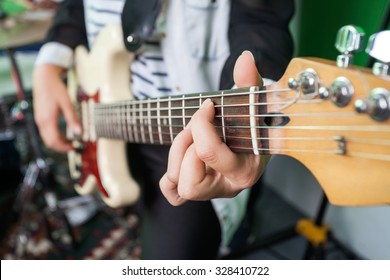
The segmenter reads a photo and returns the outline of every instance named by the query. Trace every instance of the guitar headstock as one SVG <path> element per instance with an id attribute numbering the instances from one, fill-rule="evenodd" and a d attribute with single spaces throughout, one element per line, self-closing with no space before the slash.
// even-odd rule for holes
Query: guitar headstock
<path id="1" fill-rule="evenodd" d="M 366 114 L 376 121 L 383 122 L 390 120 L 390 30 L 377 33 L 371 36 L 366 49 L 367 53 L 377 60 L 372 70 L 365 68 L 352 65 L 354 53 L 361 50 L 363 41 L 364 33 L 360 27 L 350 25 L 341 28 L 337 36 L 335 46 L 341 53 L 337 58 L 336 62 L 315 58 L 298 58 L 292 60 L 284 76 L 280 81 L 278 86 L 282 86 L 281 83 L 298 93 L 301 98 L 306 100 L 315 99 L 319 99 L 325 101 L 329 100 L 338 108 L 353 108 L 357 113 Z"/>
<path id="2" fill-rule="evenodd" d="M 369 40 L 368 53 L 378 60 L 373 70 L 353 65 L 353 53 L 361 49 L 362 31 L 354 26 L 340 30 L 336 47 L 342 52 L 336 61 L 313 58 L 296 58 L 292 60 L 281 80 L 269 88 L 273 93 L 267 95 L 268 111 L 285 118 L 283 126 L 276 126 L 269 128 L 270 149 L 272 153 L 292 156 L 307 166 L 318 180 L 331 202 L 340 205 L 369 205 L 390 203 L 390 152 L 390 79 L 389 70 L 390 31 L 376 34 Z"/>

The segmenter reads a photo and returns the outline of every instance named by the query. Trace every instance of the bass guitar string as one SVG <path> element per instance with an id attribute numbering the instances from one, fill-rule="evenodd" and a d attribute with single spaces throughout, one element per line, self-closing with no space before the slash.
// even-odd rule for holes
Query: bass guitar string
<path id="1" fill-rule="evenodd" d="M 128 130 L 123 129 L 123 121 L 126 121 L 126 117 L 132 116 L 132 121 L 127 124 L 136 125 L 138 121 L 140 125 L 148 126 L 150 139 L 154 139 L 151 135 L 152 128 L 158 128 L 160 138 L 163 134 L 168 135 L 160 131 L 167 125 L 153 125 L 150 121 L 166 117 L 162 112 L 168 111 L 180 110 L 184 116 L 172 116 L 171 113 L 169 117 L 175 119 L 183 119 L 183 125 L 187 125 L 184 119 L 190 119 L 193 115 L 185 115 L 188 110 L 197 110 L 201 106 L 185 106 L 185 101 L 197 100 L 197 101 L 208 98 L 214 99 L 219 97 L 223 98 L 231 96 L 244 96 L 250 94 L 269 94 L 271 93 L 278 94 L 280 98 L 288 98 L 291 100 L 276 102 L 264 102 L 240 104 L 216 104 L 214 108 L 222 108 L 236 107 L 259 106 L 280 105 L 282 109 L 286 108 L 295 103 L 320 103 L 325 101 L 323 100 L 314 99 L 312 100 L 302 99 L 298 91 L 295 91 L 296 95 L 292 98 L 279 95 L 282 93 L 290 92 L 293 90 L 289 89 L 269 90 L 261 90 L 250 92 L 221 92 L 218 94 L 202 94 L 200 97 L 187 95 L 172 97 L 166 100 L 160 98 L 143 100 L 134 100 L 130 101 L 106 104 L 97 104 L 95 112 L 98 118 L 101 113 L 105 113 L 105 117 L 107 117 L 107 106 L 109 111 L 113 115 L 120 119 L 121 131 L 118 136 L 121 134 L 128 134 Z M 374 127 L 370 126 L 368 127 L 360 126 L 351 128 L 350 126 L 306 126 L 296 127 L 257 126 L 254 128 L 281 129 L 308 129 L 325 130 L 370 131 L 383 131 L 384 126 Z M 352 117 L 358 114 L 355 112 L 326 112 L 324 113 L 296 113 L 284 114 L 281 116 L 292 117 L 331 117 Z M 275 114 L 270 114 L 242 115 L 234 114 L 236 115 L 216 115 L 215 118 L 255 118 L 275 117 Z M 363 140 L 359 140 L 368 143 L 381 145 L 383 144 L 388 145 L 388 141 L 381 139 L 367 139 Z M 160 104 L 165 102 L 171 104 L 175 102 L 181 102 L 182 106 L 174 107 L 165 107 Z M 224 126 L 221 128 L 252 129 L 252 126 Z M 313 137 L 300 137 L 293 140 L 304 141 L 313 140 Z M 317 151 L 324 152 L 321 150 L 294 150 L 297 152 L 313 152 Z M 277 140 L 292 140 L 293 138 L 289 137 L 282 137 Z M 180 129 L 184 126 L 169 125 L 169 128 L 175 127 Z M 151 115 L 154 111 L 158 112 L 158 116 Z M 368 155 L 376 157 L 378 155 L 370 154 L 365 154 L 366 158 Z M 271 137 L 266 140 L 276 140 L 276 138 Z M 328 152 L 338 154 L 338 150 Z M 151 106 L 152 103 L 157 103 L 156 107 Z M 128 107 L 131 107 L 131 113 L 128 112 Z M 147 112 L 147 117 L 142 113 Z M 360 157 L 364 154 L 360 152 Z M 145 142 L 145 137 L 142 141 Z M 239 149 L 246 149 L 242 147 Z"/>

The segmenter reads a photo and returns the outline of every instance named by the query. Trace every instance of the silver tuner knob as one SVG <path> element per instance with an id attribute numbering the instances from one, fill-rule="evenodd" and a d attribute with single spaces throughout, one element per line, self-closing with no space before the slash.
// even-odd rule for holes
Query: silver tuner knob
<path id="1" fill-rule="evenodd" d="M 303 71 L 299 74 L 297 78 L 290 78 L 288 81 L 288 87 L 294 90 L 298 90 L 300 89 L 304 95 L 303 97 L 306 98 L 312 98 L 318 92 L 319 84 L 319 78 L 315 70 L 310 68 L 307 68 L 307 69 Z"/>
<path id="2" fill-rule="evenodd" d="M 386 76 L 390 75 L 390 30 L 385 30 L 387 31 L 382 31 L 372 35 L 369 39 L 366 51 L 370 56 L 374 58 L 379 61 L 374 63 L 373 68 L 373 74 L 379 76 Z"/>
<path id="3" fill-rule="evenodd" d="M 352 25 L 348 25 L 343 27 L 338 31 L 335 44 L 336 49 L 341 53 L 337 58 L 337 66 L 341 68 L 345 68 L 353 63 L 353 59 L 354 53 L 363 50 L 363 44 L 365 33 L 362 28 Z"/>
<path id="4" fill-rule="evenodd" d="M 347 106 L 350 102 L 353 96 L 355 91 L 353 86 L 352 84 L 347 78 L 343 77 L 337 77 L 332 83 L 329 90 L 330 90 L 330 97 L 334 104 L 339 107 L 343 107 Z"/>
<path id="5" fill-rule="evenodd" d="M 386 121 L 390 116 L 390 92 L 383 88 L 375 88 L 370 95 L 367 100 L 357 99 L 355 102 L 355 108 L 358 113 L 366 113 L 370 115 L 374 120 L 379 121 Z"/>

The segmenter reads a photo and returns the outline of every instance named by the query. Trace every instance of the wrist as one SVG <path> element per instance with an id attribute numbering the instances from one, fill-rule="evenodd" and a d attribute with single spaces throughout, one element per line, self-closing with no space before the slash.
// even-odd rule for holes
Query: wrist
<path id="1" fill-rule="evenodd" d="M 69 69 L 73 64 L 73 51 L 70 47 L 60 43 L 56 42 L 48 42 L 42 46 L 38 54 L 37 58 L 35 62 L 35 67 L 46 64 L 55 65 L 60 67 L 63 69 Z"/>

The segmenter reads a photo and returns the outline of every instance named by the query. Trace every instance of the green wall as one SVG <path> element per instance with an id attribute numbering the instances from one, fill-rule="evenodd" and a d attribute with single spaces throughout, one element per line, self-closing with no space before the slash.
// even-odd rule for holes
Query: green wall
<path id="1" fill-rule="evenodd" d="M 296 47 L 295 56 L 309 56 L 320 57 L 335 60 L 338 54 L 334 46 L 336 35 L 339 28 L 345 25 L 352 24 L 357 25 L 363 28 L 366 34 L 364 49 L 370 35 L 378 31 L 381 25 L 387 6 L 390 5 L 390 0 L 325 0 L 321 1 L 317 0 L 295 0 L 296 4 L 296 14 L 291 25 L 292 33 L 293 31 Z M 364 51 L 357 54 L 355 58 L 355 64 L 363 66 L 367 65 L 369 57 Z"/>

